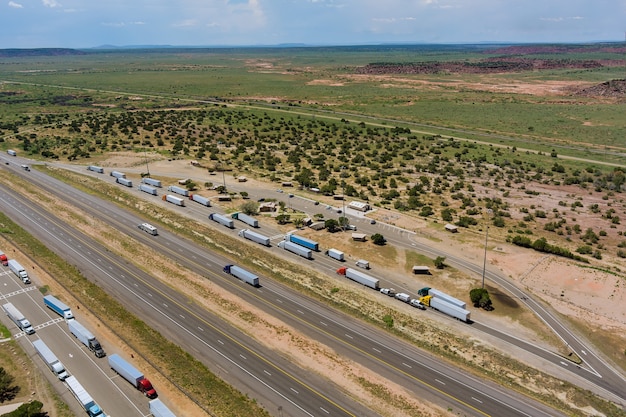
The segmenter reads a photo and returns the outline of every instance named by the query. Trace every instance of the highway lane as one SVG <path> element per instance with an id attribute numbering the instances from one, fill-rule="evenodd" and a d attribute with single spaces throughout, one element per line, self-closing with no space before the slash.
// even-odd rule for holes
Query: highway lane
<path id="1" fill-rule="evenodd" d="M 320 410 L 326 415 L 334 416 L 355 415 L 372 416 L 377 415 L 345 396 L 341 390 L 328 380 L 299 368 L 286 359 L 260 345 L 228 324 L 199 308 L 190 308 L 188 299 L 127 262 L 117 259 L 90 239 L 76 232 L 32 203 L 18 201 L 2 189 L 0 199 L 4 210 L 12 215 L 24 227 L 28 229 L 38 228 L 42 229 L 34 232 L 47 245 L 63 253 L 68 252 L 68 261 L 80 266 L 83 273 L 96 279 L 98 284 L 121 300 L 126 300 L 125 306 L 172 340 L 178 340 L 188 352 L 193 353 L 215 370 L 218 375 L 237 386 L 246 385 L 250 390 L 242 390 L 268 406 L 269 410 L 281 408 L 287 414 L 293 416 L 307 416 L 318 415 Z M 28 214 L 27 218 L 20 222 L 21 213 L 32 213 L 36 209 L 37 214 Z M 150 237 L 146 233 L 140 231 L 140 237 Z M 40 217 L 29 224 L 29 218 Z M 135 223 L 131 228 L 138 231 Z"/>
<path id="2" fill-rule="evenodd" d="M 485 396 L 476 390 L 468 393 L 463 392 L 468 386 L 475 385 L 475 381 L 468 381 L 464 387 L 454 387 L 458 380 L 463 380 L 463 375 L 457 375 L 446 382 L 442 381 L 443 375 L 438 375 L 430 369 L 419 369 L 418 365 L 411 364 L 411 359 L 400 357 L 395 364 L 390 361 L 381 360 L 380 357 L 386 358 L 388 349 L 387 346 L 393 346 L 392 341 L 388 341 L 384 343 L 378 343 L 376 347 L 371 347 L 371 340 L 366 340 L 363 342 L 359 342 L 364 344 L 363 351 L 368 353 L 363 355 L 371 361 L 372 358 L 368 357 L 374 352 L 377 358 L 378 364 L 372 365 L 380 367 L 382 363 L 381 375 L 385 371 L 388 373 L 390 378 L 397 378 L 397 374 L 402 374 L 407 369 L 409 369 L 407 383 L 413 386 L 420 385 L 428 387 L 431 391 L 439 393 L 435 387 L 445 386 L 446 390 L 450 390 L 454 391 L 459 390 L 463 395 L 452 397 L 446 397 L 446 401 L 456 401 L 455 407 L 464 407 L 471 411 L 477 412 L 469 405 L 463 401 L 459 402 L 456 398 L 469 398 L 481 407 L 491 413 L 490 407 L 498 403 L 498 400 L 491 397 L 489 395 Z M 139 239 L 152 239 L 153 242 L 158 242 L 150 236 L 136 228 L 139 219 L 127 220 L 128 215 L 119 215 L 112 213 L 110 214 L 119 222 L 126 222 L 127 224 L 115 226 L 127 233 L 132 234 L 137 233 Z M 338 328 L 341 334 L 332 335 L 335 338 L 342 338 L 344 345 L 349 346 L 352 351 L 356 343 L 354 334 L 350 334 L 348 330 L 339 326 L 331 326 L 332 329 Z M 300 312 L 295 315 L 291 313 L 287 315 L 286 321 L 303 314 L 308 317 L 313 315 L 313 308 L 305 313 L 302 310 L 303 300 L 298 300 L 296 304 L 291 307 L 291 311 Z M 186 253 L 187 256 L 196 257 L 192 248 L 186 247 L 181 247 L 184 241 L 172 246 L 176 247 L 178 252 Z M 540 415 L 535 408 L 531 408 L 528 413 L 523 413 L 519 415 Z M 104 209 L 99 204 L 95 213 L 109 213 L 110 209 Z M 423 376 L 417 378 L 416 375 L 422 375 L 433 376 L 434 379 L 430 382 L 425 380 Z M 527 406 L 527 401 L 521 401 L 521 405 L 516 405 L 520 410 Z M 329 318 L 325 316 L 318 320 L 322 323 L 329 323 Z M 518 415 L 512 412 L 509 406 L 505 407 L 507 415 Z M 503 409 L 494 410 L 492 415 L 502 415 Z M 412 354 L 419 357 L 419 351 L 412 347 L 409 348 L 413 350 Z M 215 269 L 219 270 L 225 261 L 221 260 Z M 393 358 L 398 356 L 395 352 L 390 352 L 388 357 Z M 271 285 L 265 284 L 261 291 L 266 291 Z M 167 253 L 165 248 L 158 248 L 160 253 Z M 175 252 L 170 255 L 175 259 L 179 255 Z M 176 259 L 183 265 L 186 259 Z M 287 296 L 286 301 L 292 300 L 293 296 Z M 212 280 L 219 279 L 219 275 L 215 277 L 211 277 Z M 284 298 L 280 303 L 282 306 L 285 302 Z M 552 411 L 546 415 L 554 415 Z M 319 310 L 319 305 L 314 307 Z M 407 349 L 404 345 L 401 349 Z M 207 273 L 211 273 L 211 268 Z M 417 369 L 411 369 L 415 366 Z M 246 286 L 246 290 L 250 289 Z M 202 254 L 197 255 L 202 257 Z M 272 306 L 272 303 L 267 304 Z"/>

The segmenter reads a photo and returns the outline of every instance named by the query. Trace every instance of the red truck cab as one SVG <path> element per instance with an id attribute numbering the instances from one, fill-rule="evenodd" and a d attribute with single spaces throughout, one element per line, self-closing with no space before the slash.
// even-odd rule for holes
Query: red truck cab
<path id="1" fill-rule="evenodd" d="M 138 386 L 137 388 L 142 392 L 149 398 L 155 398 L 157 397 L 157 393 L 148 379 L 145 378 L 138 381 Z"/>
<path id="2" fill-rule="evenodd" d="M 8 260 L 7 255 L 0 251 L 0 262 L 1 262 L 3 266 L 8 266 Z"/>

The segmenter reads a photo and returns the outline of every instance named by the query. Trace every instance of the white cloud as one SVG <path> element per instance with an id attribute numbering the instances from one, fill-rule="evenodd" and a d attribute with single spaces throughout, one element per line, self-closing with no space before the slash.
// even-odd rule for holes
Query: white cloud
<path id="1" fill-rule="evenodd" d="M 560 22 L 568 20 L 581 20 L 584 18 L 580 16 L 572 16 L 570 17 L 544 17 L 540 18 L 540 20 L 545 21 L 556 22 Z"/>
<path id="2" fill-rule="evenodd" d="M 9 1 L 8 6 L 14 8 L 23 8 L 23 5 L 12 1 Z"/>
<path id="3" fill-rule="evenodd" d="M 181 21 L 177 22 L 172 25 L 174 27 L 189 27 L 196 26 L 198 22 L 194 19 L 188 19 Z"/>
<path id="4" fill-rule="evenodd" d="M 52 8 L 59 7 L 62 5 L 55 0 L 42 0 L 42 2 L 44 6 Z"/>
<path id="5" fill-rule="evenodd" d="M 371 20 L 375 22 L 386 23 L 395 23 L 405 21 L 413 21 L 417 19 L 413 17 L 403 17 L 401 18 L 374 18 Z"/>

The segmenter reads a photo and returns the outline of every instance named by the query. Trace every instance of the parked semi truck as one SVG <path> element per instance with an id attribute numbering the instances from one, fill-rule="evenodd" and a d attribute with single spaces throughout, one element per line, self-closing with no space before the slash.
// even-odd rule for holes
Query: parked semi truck
<path id="1" fill-rule="evenodd" d="M 45 305 L 53 311 L 65 319 L 69 320 L 74 318 L 73 314 L 69 306 L 68 306 L 52 295 L 47 295 L 43 297 Z"/>
<path id="2" fill-rule="evenodd" d="M 210 207 L 210 198 L 195 194 L 190 194 L 189 199 L 193 201 L 208 207 Z"/>
<path id="3" fill-rule="evenodd" d="M 181 198 L 168 194 L 163 196 L 163 200 L 181 207 L 185 206 L 184 200 Z"/>
<path id="4" fill-rule="evenodd" d="M 65 381 L 67 384 L 70 391 L 78 401 L 90 417 L 106 417 L 106 415 L 97 403 L 93 399 L 90 394 L 86 391 L 74 376 L 70 376 L 65 379 Z"/>
<path id="5" fill-rule="evenodd" d="M 14 150 L 10 149 L 6 151 L 8 152 L 7 153 L 11 156 L 17 156 L 17 152 Z"/>
<path id="6" fill-rule="evenodd" d="M 104 173 L 104 168 L 103 168 L 99 166 L 91 165 L 86 168 L 89 170 L 98 173 Z"/>
<path id="7" fill-rule="evenodd" d="M 248 229 L 243 229 L 237 234 L 240 236 L 265 246 L 270 246 L 270 238 L 255 232 Z"/>
<path id="8" fill-rule="evenodd" d="M 139 190 L 143 192 L 145 192 L 152 195 L 158 195 L 157 189 L 154 187 L 150 185 L 144 184 L 143 183 L 139 185 Z"/>
<path id="9" fill-rule="evenodd" d="M 326 251 L 326 254 L 330 257 L 339 261 L 342 261 L 342 263 L 345 259 L 344 254 L 343 252 L 336 249 L 331 248 Z"/>
<path id="10" fill-rule="evenodd" d="M 143 177 L 142 179 L 142 183 L 145 184 L 156 187 L 162 187 L 161 181 L 159 180 L 148 177 Z"/>
<path id="11" fill-rule="evenodd" d="M 189 197 L 189 191 L 185 188 L 180 187 L 176 186 L 169 186 L 168 189 L 169 192 L 171 192 L 187 197 Z"/>
<path id="12" fill-rule="evenodd" d="M 294 243 L 312 250 L 313 251 L 319 251 L 319 246 L 318 242 L 299 236 L 292 234 L 287 234 L 284 240 Z"/>
<path id="13" fill-rule="evenodd" d="M 430 307 L 446 314 L 450 316 L 458 319 L 464 322 L 470 322 L 470 312 L 467 310 L 459 307 L 444 300 L 444 299 L 428 295 L 420 298 L 420 302 L 424 305 Z"/>
<path id="14" fill-rule="evenodd" d="M 223 271 L 232 275 L 253 286 L 258 287 L 259 285 L 259 278 L 254 274 L 246 270 L 235 265 L 226 265 L 223 269 Z"/>
<path id="15" fill-rule="evenodd" d="M 250 216 L 240 212 L 236 212 L 231 215 L 232 218 L 239 220 L 254 228 L 258 228 L 259 226 L 258 220 Z"/>
<path id="16" fill-rule="evenodd" d="M 34 348 L 49 368 L 59 379 L 63 381 L 69 376 L 63 365 L 45 343 L 40 339 L 33 341 Z"/>
<path id="17" fill-rule="evenodd" d="M 344 275 L 348 278 L 361 284 L 374 289 L 379 290 L 379 280 L 366 274 L 351 268 L 342 267 L 337 270 L 338 274 Z"/>
<path id="18" fill-rule="evenodd" d="M 120 356 L 117 354 L 113 354 L 108 357 L 109 366 L 117 373 L 133 385 L 138 390 L 149 398 L 157 398 L 157 393 L 150 381 L 138 370 Z"/>
<path id="19" fill-rule="evenodd" d="M 284 240 L 278 243 L 278 247 L 286 250 L 303 257 L 307 259 L 312 259 L 312 251 L 307 248 L 291 242 Z"/>
<path id="20" fill-rule="evenodd" d="M 30 280 L 27 272 L 24 267 L 21 266 L 16 260 L 12 259 L 8 261 L 8 265 L 10 270 L 25 284 L 30 284 Z"/>
<path id="21" fill-rule="evenodd" d="M 427 294 L 433 297 L 440 298 L 451 304 L 452 304 L 462 309 L 466 309 L 466 303 L 441 291 L 431 288 L 430 287 Z"/>
<path id="22" fill-rule="evenodd" d="M 7 256 L 4 252 L 0 251 L 0 262 L 1 262 L 3 266 L 8 266 L 8 260 Z"/>
<path id="23" fill-rule="evenodd" d="M 126 174 L 123 173 L 118 171 L 111 171 L 110 174 L 110 176 L 112 176 L 116 178 L 126 178 Z"/>
<path id="24" fill-rule="evenodd" d="M 117 183 L 127 187 L 132 187 L 133 185 L 132 181 L 128 179 L 119 177 L 115 179 Z"/>
<path id="25" fill-rule="evenodd" d="M 31 324 L 19 310 L 11 303 L 7 303 L 2 306 L 5 312 L 10 319 L 17 325 L 19 329 L 30 335 L 35 333 L 35 329 L 33 328 Z"/>
<path id="26" fill-rule="evenodd" d="M 234 228 L 234 224 L 233 220 L 225 216 L 216 213 L 212 213 L 207 217 L 212 220 L 232 229 Z"/>
<path id="27" fill-rule="evenodd" d="M 76 319 L 72 319 L 67 321 L 69 330 L 73 335 L 99 358 L 106 356 L 106 354 L 96 337 L 80 323 Z"/>
<path id="28" fill-rule="evenodd" d="M 149 402 L 149 410 L 153 417 L 176 417 L 174 413 L 159 399 L 155 399 L 150 401 Z"/>

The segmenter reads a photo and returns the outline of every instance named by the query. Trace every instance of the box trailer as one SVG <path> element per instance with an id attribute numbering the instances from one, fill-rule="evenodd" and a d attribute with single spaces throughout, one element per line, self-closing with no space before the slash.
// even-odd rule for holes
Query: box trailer
<path id="1" fill-rule="evenodd" d="M 53 311 L 62 317 L 67 320 L 74 318 L 73 314 L 69 306 L 64 303 L 52 295 L 47 295 L 43 297 L 45 305 Z"/>
<path id="2" fill-rule="evenodd" d="M 209 217 L 209 219 L 219 223 L 231 229 L 235 228 L 234 227 L 234 223 L 233 220 L 225 216 L 215 213 L 211 213 L 208 217 Z"/>
<path id="3" fill-rule="evenodd" d="M 100 173 L 104 173 L 104 168 L 100 167 L 100 166 L 91 165 L 87 167 L 87 169 L 93 172 Z"/>
<path id="4" fill-rule="evenodd" d="M 146 184 L 143 184 L 143 183 L 139 185 L 139 190 L 143 192 L 145 192 L 152 195 L 158 195 L 157 188 Z"/>
<path id="5" fill-rule="evenodd" d="M 344 261 L 345 259 L 344 253 L 343 252 L 333 248 L 326 250 L 326 254 L 330 257 L 339 261 Z"/>
<path id="6" fill-rule="evenodd" d="M 366 274 L 351 268 L 344 267 L 337 269 L 337 273 L 343 275 L 352 280 L 368 287 L 378 290 L 380 289 L 379 280 Z"/>
<path id="7" fill-rule="evenodd" d="M 124 178 L 116 178 L 116 181 L 117 183 L 127 187 L 132 187 L 133 185 L 132 181 L 128 179 Z"/>
<path id="8" fill-rule="evenodd" d="M 138 225 L 139 226 L 137 227 L 154 236 L 158 235 L 158 233 L 157 228 L 147 223 L 143 223 Z"/>
<path id="9" fill-rule="evenodd" d="M 108 357 L 109 366 L 117 373 L 130 383 L 138 390 L 149 398 L 154 398 L 158 395 L 156 391 L 149 380 L 145 378 L 144 374 L 129 363 L 117 354 L 113 354 Z"/>
<path id="10" fill-rule="evenodd" d="M 284 240 L 294 243 L 312 250 L 313 251 L 319 251 L 319 246 L 318 242 L 293 234 L 287 234 Z"/>
<path id="11" fill-rule="evenodd" d="M 470 312 L 467 310 L 457 306 L 449 303 L 442 298 L 434 297 L 429 295 L 420 298 L 420 302 L 424 305 L 432 308 L 464 322 L 470 322 Z"/>
<path id="12" fill-rule="evenodd" d="M 265 246 L 270 246 L 270 238 L 255 232 L 248 229 L 243 229 L 237 234 L 240 236 Z"/>
<path id="13" fill-rule="evenodd" d="M 253 217 L 240 212 L 236 212 L 231 215 L 232 218 L 239 220 L 254 228 L 258 228 L 259 226 L 258 220 L 254 218 Z"/>
<path id="14" fill-rule="evenodd" d="M 190 194 L 189 199 L 193 201 L 208 207 L 210 207 L 210 198 L 195 194 Z"/>
<path id="15" fill-rule="evenodd" d="M 189 191 L 185 188 L 180 187 L 176 186 L 169 186 L 168 189 L 169 192 L 171 192 L 187 197 L 189 197 Z"/>
<path id="16" fill-rule="evenodd" d="M 163 200 L 176 205 L 179 206 L 184 207 L 185 205 L 184 200 L 181 198 L 168 194 L 163 196 Z"/>
<path id="17" fill-rule="evenodd" d="M 33 345 L 35 349 L 42 359 L 53 373 L 62 381 L 66 379 L 69 376 L 65 369 L 63 365 L 45 343 L 40 339 L 33 341 Z"/>
<path id="18" fill-rule="evenodd" d="M 10 270 L 25 284 L 30 284 L 30 279 L 27 272 L 24 267 L 20 264 L 14 259 L 10 259 L 7 263 Z"/>
<path id="19" fill-rule="evenodd" d="M 235 265 L 226 265 L 223 269 L 223 271 L 232 275 L 253 286 L 258 287 L 259 285 L 259 278 L 254 274 L 246 270 Z"/>
<path id="20" fill-rule="evenodd" d="M 116 178 L 126 178 L 126 174 L 118 171 L 111 171 L 110 174 L 110 176 L 112 176 Z"/>
<path id="21" fill-rule="evenodd" d="M 20 311 L 11 303 L 5 303 L 2 307 L 9 318 L 17 325 L 19 329 L 30 335 L 35 333 L 35 330 L 30 323 Z"/>
<path id="22" fill-rule="evenodd" d="M 461 309 L 465 309 L 466 307 L 466 303 L 441 291 L 431 288 L 429 288 L 428 293 L 430 296 L 443 299 L 444 300 L 449 303 L 461 308 Z"/>
<path id="23" fill-rule="evenodd" d="M 150 401 L 149 402 L 149 410 L 153 417 L 176 417 L 174 413 L 159 399 L 155 399 Z"/>
<path id="24" fill-rule="evenodd" d="M 7 153 L 11 156 L 17 156 L 17 152 L 14 150 L 10 149 L 6 151 L 8 152 Z"/>
<path id="25" fill-rule="evenodd" d="M 78 401 L 90 417 L 107 417 L 99 406 L 93 399 L 90 394 L 86 391 L 74 376 L 68 376 L 65 381 L 67 384 L 70 391 Z"/>
<path id="26" fill-rule="evenodd" d="M 312 251 L 307 248 L 285 240 L 279 242 L 278 247 L 286 250 L 303 257 L 307 259 L 312 259 Z"/>
<path id="27" fill-rule="evenodd" d="M 106 356 L 105 352 L 102 348 L 99 342 L 94 335 L 75 319 L 67 320 L 69 331 L 82 343 L 99 358 Z"/>
<path id="28" fill-rule="evenodd" d="M 162 184 L 160 180 L 154 179 L 149 177 L 145 177 L 143 178 L 142 179 L 142 183 L 145 184 L 156 187 L 161 188 L 162 186 Z"/>

